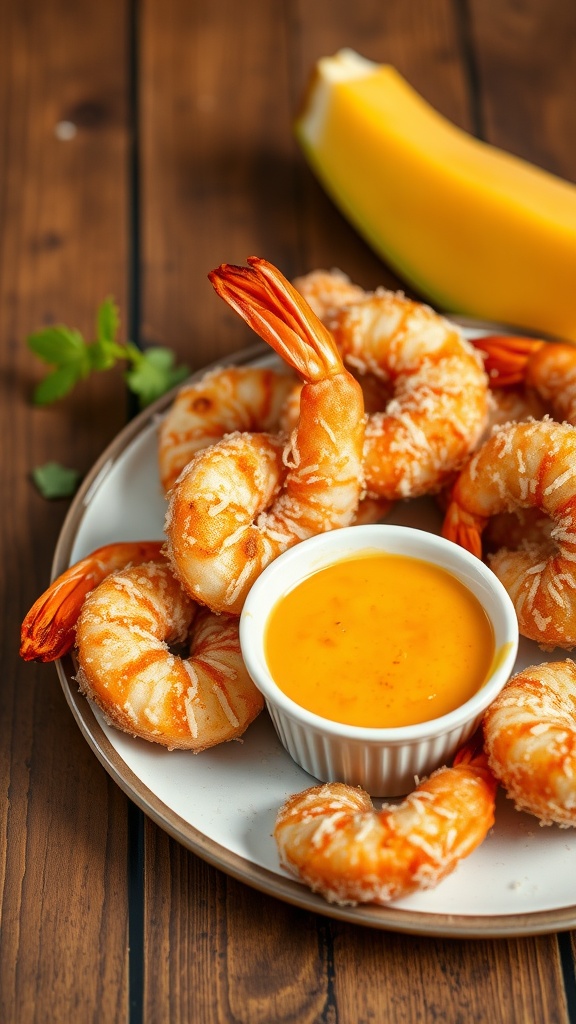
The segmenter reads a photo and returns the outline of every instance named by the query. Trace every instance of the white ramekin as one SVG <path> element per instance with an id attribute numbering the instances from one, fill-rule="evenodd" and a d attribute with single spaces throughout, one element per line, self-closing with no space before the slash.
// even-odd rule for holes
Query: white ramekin
<path id="1" fill-rule="evenodd" d="M 240 643 L 248 672 L 263 695 L 277 733 L 283 745 L 294 761 L 318 781 L 338 781 L 361 786 L 375 797 L 403 795 L 414 788 L 415 778 L 422 778 L 441 765 L 449 762 L 457 750 L 479 726 L 483 713 L 502 688 L 512 672 L 518 648 L 518 624 L 513 604 L 499 580 L 484 563 L 454 543 L 422 530 L 393 525 L 377 524 L 351 527 L 322 534 L 302 542 L 285 552 L 267 567 L 254 584 L 246 600 L 240 619 Z M 409 556 L 443 567 L 466 585 L 483 606 L 493 626 L 496 652 L 489 676 L 478 692 L 456 710 L 431 721 L 410 726 L 389 728 L 367 728 L 337 723 L 310 712 L 293 701 L 281 691 L 270 674 L 265 657 L 264 637 L 268 616 L 276 602 L 306 576 L 345 557 L 370 549 Z"/>

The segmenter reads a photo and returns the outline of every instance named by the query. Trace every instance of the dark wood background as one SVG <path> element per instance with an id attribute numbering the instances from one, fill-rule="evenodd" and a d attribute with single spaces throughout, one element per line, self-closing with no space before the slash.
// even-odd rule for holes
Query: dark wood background
<path id="1" fill-rule="evenodd" d="M 576 178 L 576 9 L 573 0 L 247 0 L 139 0 L 0 0 L 0 361 L 2 602 L 0 893 L 0 1020 L 7 1022 L 317 1022 L 559 1022 L 576 1021 L 573 935 L 474 941 L 425 938 L 372 931 L 294 909 L 225 876 L 182 848 L 136 810 L 95 759 L 71 717 L 52 666 L 24 665 L 18 658 L 19 621 L 49 580 L 52 553 L 69 503 L 42 499 L 30 482 L 30 469 L 52 459 L 86 471 L 132 414 L 120 371 L 86 382 L 69 398 L 50 409 L 31 408 L 30 393 L 42 370 L 24 344 L 29 332 L 52 321 L 65 321 L 90 334 L 97 305 L 106 295 L 115 295 L 123 314 L 123 337 L 171 346 L 193 369 L 243 347 L 253 339 L 213 295 L 205 274 L 221 262 L 243 262 L 249 253 L 265 256 L 291 277 L 318 266 L 339 266 L 366 287 L 400 284 L 343 220 L 313 179 L 293 139 L 291 124 L 314 60 L 347 45 L 378 61 L 393 63 L 426 98 L 455 123 L 574 182 Z"/>

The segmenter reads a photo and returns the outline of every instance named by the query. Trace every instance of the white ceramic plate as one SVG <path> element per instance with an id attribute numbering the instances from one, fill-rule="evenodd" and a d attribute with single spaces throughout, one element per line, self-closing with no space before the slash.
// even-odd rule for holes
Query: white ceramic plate
<path id="1" fill-rule="evenodd" d="M 69 656 L 57 664 L 63 692 L 86 739 L 111 776 L 147 815 L 190 850 L 229 874 L 277 898 L 326 915 L 382 929 L 447 936 L 505 936 L 543 933 L 576 927 L 576 832 L 555 827 L 541 828 L 536 819 L 516 811 L 503 795 L 499 798 L 495 827 L 484 843 L 434 890 L 413 895 L 388 907 L 335 907 L 288 877 L 279 866 L 272 831 L 276 812 L 287 796 L 315 783 L 284 751 L 265 711 L 249 729 L 241 742 L 232 742 L 197 755 L 182 751 L 171 751 L 130 737 L 107 726 L 100 715 L 77 691 L 72 660 Z M 54 576 L 101 544 L 121 540 L 162 538 L 165 501 L 159 482 L 156 459 L 157 424 L 172 396 L 167 396 L 132 422 L 115 440 L 89 473 L 68 514 L 56 550 L 53 568 Z M 437 532 L 442 520 L 433 499 L 398 504 L 388 520 Z M 226 360 L 237 364 L 274 365 L 276 358 L 260 345 Z M 517 669 L 546 659 L 535 644 L 521 640 Z"/>

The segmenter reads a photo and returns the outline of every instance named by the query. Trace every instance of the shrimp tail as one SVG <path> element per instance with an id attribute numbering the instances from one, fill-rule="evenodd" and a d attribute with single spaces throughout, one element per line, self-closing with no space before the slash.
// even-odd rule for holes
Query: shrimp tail
<path id="1" fill-rule="evenodd" d="M 476 516 L 465 510 L 453 499 L 448 506 L 442 528 L 442 536 L 464 548 L 477 557 L 482 559 L 482 531 L 487 521 L 484 517 Z"/>
<path id="2" fill-rule="evenodd" d="M 527 365 L 531 355 L 545 344 L 544 340 L 525 337 L 518 337 L 494 335 L 487 335 L 473 340 L 474 347 L 483 353 L 485 369 L 493 386 L 512 386 L 523 382 Z"/>
<path id="3" fill-rule="evenodd" d="M 52 662 L 63 656 L 74 646 L 76 623 L 86 596 L 110 573 L 129 564 L 135 565 L 154 560 L 161 556 L 163 542 L 152 541 L 148 542 L 123 542 L 102 546 L 61 574 L 36 601 L 24 619 L 21 628 L 20 656 L 26 661 Z"/>
<path id="4" fill-rule="evenodd" d="M 248 257 L 249 268 L 224 263 L 207 275 L 215 290 L 243 319 L 246 323 L 276 351 L 292 369 L 307 381 L 320 380 L 343 371 L 343 364 L 332 336 L 305 300 L 276 267 L 260 257 Z"/>

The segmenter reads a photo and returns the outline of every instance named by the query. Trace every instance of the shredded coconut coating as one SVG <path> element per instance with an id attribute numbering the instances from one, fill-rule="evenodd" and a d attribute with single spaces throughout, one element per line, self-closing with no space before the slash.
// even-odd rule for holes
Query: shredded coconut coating
<path id="1" fill-rule="evenodd" d="M 337 783 L 314 787 L 289 798 L 278 813 L 274 833 L 283 866 L 329 902 L 341 904 L 373 903 L 384 904 L 418 890 L 434 887 L 482 842 L 493 824 L 496 781 L 487 766 L 485 755 L 481 754 L 477 758 L 435 772 L 398 806 L 384 806 L 380 812 L 375 810 L 369 797 L 363 790 Z"/>
<path id="2" fill-rule="evenodd" d="M 486 712 L 484 718 L 485 747 L 491 768 L 518 809 L 535 815 L 543 825 L 558 824 L 562 827 L 576 826 L 576 665 L 570 658 L 562 662 L 552 662 L 529 667 L 513 677 Z"/>
<path id="3" fill-rule="evenodd" d="M 76 635 L 78 666 L 77 680 L 81 690 L 100 707 L 109 722 L 128 733 L 173 749 L 180 748 L 196 752 L 240 736 L 263 708 L 263 699 L 247 674 L 240 651 L 237 619 L 229 616 L 216 616 L 204 610 L 195 615 L 196 609 L 164 561 L 126 569 L 107 577 L 85 600 L 78 622 Z M 189 643 L 191 653 L 187 659 L 171 653 L 170 645 Z"/>
<path id="4" fill-rule="evenodd" d="M 528 388 L 534 388 L 542 399 L 550 405 L 553 415 L 558 420 L 576 424 L 576 349 L 572 344 L 544 344 L 534 352 L 528 360 L 525 372 L 525 383 Z"/>
<path id="5" fill-rule="evenodd" d="M 251 585 L 269 563 L 289 547 L 316 534 L 353 524 L 364 491 L 363 454 L 365 415 L 361 388 L 344 366 L 332 338 L 302 298 L 274 268 L 260 260 L 250 258 L 251 268 L 223 267 L 209 275 L 218 292 L 263 336 L 302 380 L 297 424 L 288 436 L 237 430 L 191 460 L 171 490 L 165 522 L 166 550 L 175 573 L 188 593 L 214 611 L 239 614 Z"/>
<path id="6" fill-rule="evenodd" d="M 306 300 L 317 316 L 323 319 L 330 313 L 344 305 L 364 300 L 367 294 L 363 288 L 351 282 L 350 278 L 339 269 L 335 268 L 331 270 L 318 269 L 295 279 L 293 283 L 296 288 Z"/>
<path id="7" fill-rule="evenodd" d="M 542 535 L 532 528 L 515 550 L 508 544 L 488 557 L 488 563 L 508 591 L 516 609 L 521 633 L 549 650 L 559 647 L 570 651 L 576 644 L 576 584 L 574 570 L 576 566 L 576 428 L 567 423 L 558 423 L 547 417 L 543 420 L 507 424 L 496 428 L 493 434 L 472 457 L 460 475 L 453 489 L 443 528 L 443 534 L 479 555 L 483 554 L 481 537 L 490 517 L 519 510 L 536 510 L 552 524 Z"/>
<path id="8" fill-rule="evenodd" d="M 235 431 L 255 431 L 274 432 L 279 430 L 285 404 L 295 388 L 296 378 L 290 373 L 261 368 L 229 366 L 212 369 L 201 378 L 182 387 L 159 427 L 159 444 L 158 453 L 160 477 L 164 490 L 168 492 L 178 478 L 181 472 L 196 453 L 218 442 L 224 436 Z"/>
<path id="9" fill-rule="evenodd" d="M 488 379 L 478 352 L 466 341 L 459 330 L 427 306 L 410 301 L 402 294 L 379 289 L 358 300 L 327 311 L 324 317 L 347 364 L 362 376 L 373 375 L 391 388 L 392 396 L 385 406 L 368 416 L 364 449 L 364 467 L 368 492 L 391 500 L 414 497 L 439 490 L 460 466 L 477 444 L 486 426 L 489 404 Z"/>

